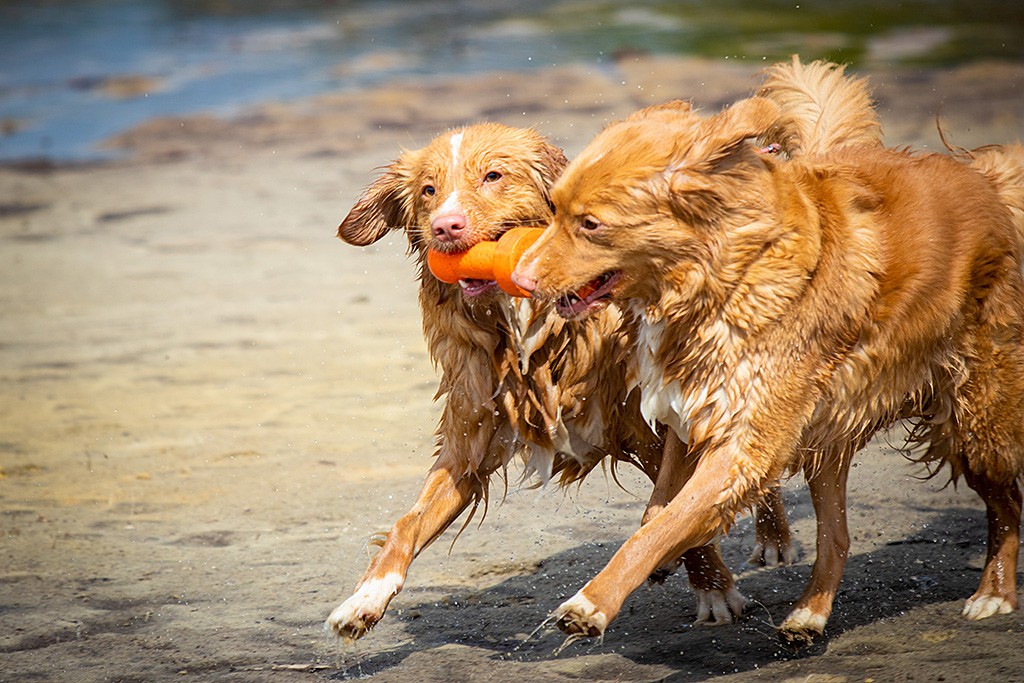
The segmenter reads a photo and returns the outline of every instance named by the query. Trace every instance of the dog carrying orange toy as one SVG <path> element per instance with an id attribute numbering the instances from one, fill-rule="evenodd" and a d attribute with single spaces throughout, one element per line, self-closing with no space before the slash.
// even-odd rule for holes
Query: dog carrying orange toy
<path id="1" fill-rule="evenodd" d="M 465 251 L 454 253 L 441 252 L 431 249 L 428 253 L 428 265 L 431 272 L 437 279 L 450 284 L 465 279 L 494 280 L 501 289 L 512 296 L 529 297 L 529 293 L 522 289 L 511 280 L 511 276 L 521 255 L 543 233 L 543 228 L 513 228 L 506 232 L 496 241 L 482 241 Z"/>

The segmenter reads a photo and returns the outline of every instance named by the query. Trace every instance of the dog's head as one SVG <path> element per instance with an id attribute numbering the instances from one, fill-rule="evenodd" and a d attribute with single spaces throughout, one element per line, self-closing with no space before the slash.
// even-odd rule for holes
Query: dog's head
<path id="1" fill-rule="evenodd" d="M 389 230 L 402 229 L 406 232 L 412 250 L 423 260 L 428 249 L 446 252 L 461 252 L 482 241 L 495 240 L 512 227 L 547 225 L 551 216 L 549 188 L 567 164 L 563 153 L 534 131 L 495 124 L 477 124 L 440 135 L 422 149 L 405 152 L 368 187 L 339 227 L 338 236 L 350 244 L 364 246 L 380 240 Z M 497 290 L 492 281 L 461 281 L 463 296 L 469 300 Z"/>
<path id="2" fill-rule="evenodd" d="M 766 170 L 766 162 L 747 140 L 765 133 L 778 118 L 778 106 L 765 99 L 757 97 L 741 101 L 707 120 L 697 115 L 686 102 L 676 101 L 644 109 L 602 131 L 567 168 L 552 190 L 555 218 L 542 236 L 523 256 L 512 279 L 537 297 L 555 299 L 557 309 L 564 317 L 583 317 L 618 299 L 633 299 L 647 304 L 658 300 L 668 278 L 681 281 L 672 283 L 675 288 L 693 289 L 707 265 L 716 252 L 715 243 L 724 239 L 724 223 L 735 223 L 747 206 L 764 204 L 761 189 L 751 181 Z"/>

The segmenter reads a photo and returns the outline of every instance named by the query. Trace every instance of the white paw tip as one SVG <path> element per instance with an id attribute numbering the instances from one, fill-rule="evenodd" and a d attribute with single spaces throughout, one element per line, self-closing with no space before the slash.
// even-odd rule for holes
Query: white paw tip
<path id="1" fill-rule="evenodd" d="M 605 614 L 597 609 L 595 605 L 580 591 L 571 598 L 560 605 L 553 614 L 559 627 L 564 631 L 570 634 L 579 634 L 583 636 L 593 637 L 602 635 L 607 628 L 608 620 Z"/>
<path id="2" fill-rule="evenodd" d="M 363 582 L 354 594 L 333 610 L 325 623 L 337 636 L 347 641 L 351 641 L 362 637 L 380 620 L 390 601 L 401 589 L 403 580 L 398 573 L 390 573 L 380 578 L 373 578 Z"/>
<path id="3" fill-rule="evenodd" d="M 812 631 L 822 635 L 824 631 L 827 620 L 827 615 L 820 614 L 812 612 L 809 608 L 800 608 L 793 611 L 786 619 L 783 623 L 780 628 L 787 631 Z"/>
<path id="4" fill-rule="evenodd" d="M 338 637 L 347 642 L 351 642 L 365 635 L 376 623 L 381 615 L 373 615 L 365 613 L 355 595 L 334 609 L 324 624 Z"/>
<path id="5" fill-rule="evenodd" d="M 735 619 L 743 614 L 747 605 L 747 600 L 740 592 L 733 587 L 727 591 L 694 589 L 697 599 L 697 617 L 694 623 L 701 625 L 718 626 L 734 623 Z"/>
<path id="6" fill-rule="evenodd" d="M 778 546 L 774 544 L 756 544 L 750 556 L 743 564 L 743 569 L 752 569 L 764 567 L 784 566 L 793 565 L 797 559 L 798 553 L 793 545 Z"/>
<path id="7" fill-rule="evenodd" d="M 997 596 L 982 596 L 980 597 L 971 599 L 966 602 L 962 612 L 962 616 L 971 621 L 975 621 L 989 617 L 998 614 L 1005 614 L 1013 611 L 1014 607 L 1010 601 L 1004 598 Z"/>

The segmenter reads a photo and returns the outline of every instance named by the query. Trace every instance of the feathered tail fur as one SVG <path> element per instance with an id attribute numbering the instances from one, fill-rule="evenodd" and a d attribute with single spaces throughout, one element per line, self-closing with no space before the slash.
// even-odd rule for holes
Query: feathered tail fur
<path id="1" fill-rule="evenodd" d="M 777 143 L 789 157 L 817 155 L 847 146 L 880 146 L 882 142 L 882 129 L 865 78 L 846 77 L 844 66 L 824 61 L 815 61 L 804 65 L 795 54 L 790 63 L 778 63 L 766 69 L 764 81 L 757 94 L 773 101 L 780 107 L 781 113 L 777 123 L 761 140 L 766 144 Z"/>

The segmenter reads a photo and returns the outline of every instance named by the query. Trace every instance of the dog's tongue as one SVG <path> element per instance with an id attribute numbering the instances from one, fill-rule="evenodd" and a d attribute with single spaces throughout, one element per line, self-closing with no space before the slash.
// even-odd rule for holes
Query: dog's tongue
<path id="1" fill-rule="evenodd" d="M 580 298 L 574 294 L 569 294 L 559 299 L 555 305 L 559 314 L 565 317 L 572 317 L 578 314 L 587 308 L 589 304 L 586 300 Z"/>
<path id="2" fill-rule="evenodd" d="M 470 296 L 475 296 L 498 284 L 492 280 L 467 278 L 458 280 L 464 294 Z"/>
<path id="3" fill-rule="evenodd" d="M 618 274 L 608 273 L 585 284 L 575 291 L 565 295 L 556 302 L 556 309 L 564 316 L 569 317 L 574 316 L 594 306 L 599 307 L 603 305 L 601 299 L 612 288 L 619 278 Z"/>

